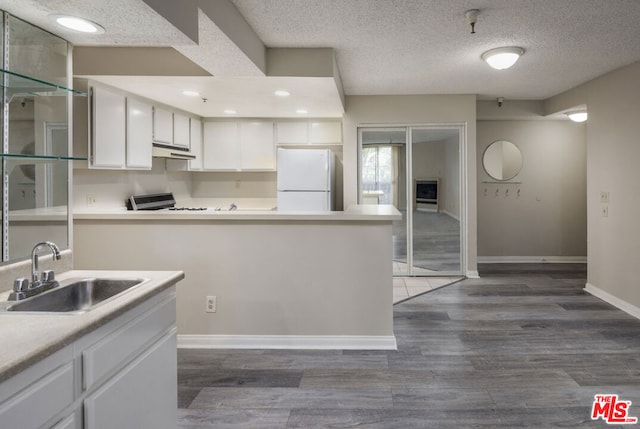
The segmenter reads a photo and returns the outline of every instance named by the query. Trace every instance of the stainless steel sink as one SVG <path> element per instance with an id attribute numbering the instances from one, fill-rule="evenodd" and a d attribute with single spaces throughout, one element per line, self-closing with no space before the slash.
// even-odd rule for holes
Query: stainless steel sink
<path id="1" fill-rule="evenodd" d="M 62 281 L 59 287 L 24 300 L 15 302 L 4 307 L 0 310 L 18 312 L 52 312 L 61 313 L 89 311 L 104 302 L 128 291 L 133 287 L 139 285 L 145 281 L 144 279 L 122 279 L 89 278 L 85 279 L 75 279 L 66 284 Z"/>

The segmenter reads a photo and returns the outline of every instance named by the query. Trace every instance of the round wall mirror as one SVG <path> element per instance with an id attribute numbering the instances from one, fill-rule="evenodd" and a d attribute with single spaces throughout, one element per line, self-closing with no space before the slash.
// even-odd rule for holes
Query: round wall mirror
<path id="1" fill-rule="evenodd" d="M 504 181 L 512 179 L 519 173 L 522 167 L 522 156 L 521 152 L 517 146 L 511 142 L 502 140 L 493 142 L 488 146 L 483 155 L 483 166 L 487 174 L 495 180 Z"/>

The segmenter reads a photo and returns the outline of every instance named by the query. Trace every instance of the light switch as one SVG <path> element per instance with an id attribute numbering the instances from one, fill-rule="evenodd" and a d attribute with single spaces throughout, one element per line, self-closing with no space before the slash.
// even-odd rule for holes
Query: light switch
<path id="1" fill-rule="evenodd" d="M 607 204 L 603 204 L 601 208 L 601 216 L 604 217 L 608 217 L 608 206 Z"/>

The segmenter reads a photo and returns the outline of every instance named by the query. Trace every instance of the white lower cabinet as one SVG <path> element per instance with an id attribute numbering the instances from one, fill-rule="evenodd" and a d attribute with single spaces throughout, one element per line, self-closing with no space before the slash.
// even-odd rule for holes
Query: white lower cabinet
<path id="1" fill-rule="evenodd" d="M 78 426 L 77 424 L 77 420 L 76 415 L 71 415 L 64 419 L 53 427 L 52 429 L 73 429 L 80 428 L 83 426 Z"/>
<path id="2" fill-rule="evenodd" d="M 175 295 L 175 285 L 76 341 L 53 355 L 46 358 L 0 384 L 0 429 L 120 429 L 125 428 L 148 429 L 175 429 L 177 422 L 177 365 Z"/>
<path id="3" fill-rule="evenodd" d="M 136 359 L 84 400 L 84 429 L 120 429 L 124 428 L 175 429 L 177 417 L 176 373 L 166 369 L 176 366 L 176 329 L 164 336 Z"/>

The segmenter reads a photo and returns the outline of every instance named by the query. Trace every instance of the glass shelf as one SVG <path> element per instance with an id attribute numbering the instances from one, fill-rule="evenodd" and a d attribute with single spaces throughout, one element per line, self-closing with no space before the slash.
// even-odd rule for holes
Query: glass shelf
<path id="1" fill-rule="evenodd" d="M 8 174 L 12 171 L 14 167 L 21 165 L 35 165 L 52 163 L 62 161 L 86 161 L 88 158 L 76 157 L 68 157 L 52 156 L 40 155 L 16 154 L 0 153 L 0 157 L 6 160 L 6 164 L 7 168 L 6 173 Z"/>
<path id="2" fill-rule="evenodd" d="M 87 93 L 60 85 L 35 78 L 19 74 L 8 70 L 0 69 L 0 76 L 3 78 L 1 83 L 7 90 L 7 94 L 9 101 L 17 96 L 61 96 L 69 94 L 80 96 L 87 96 Z"/>

